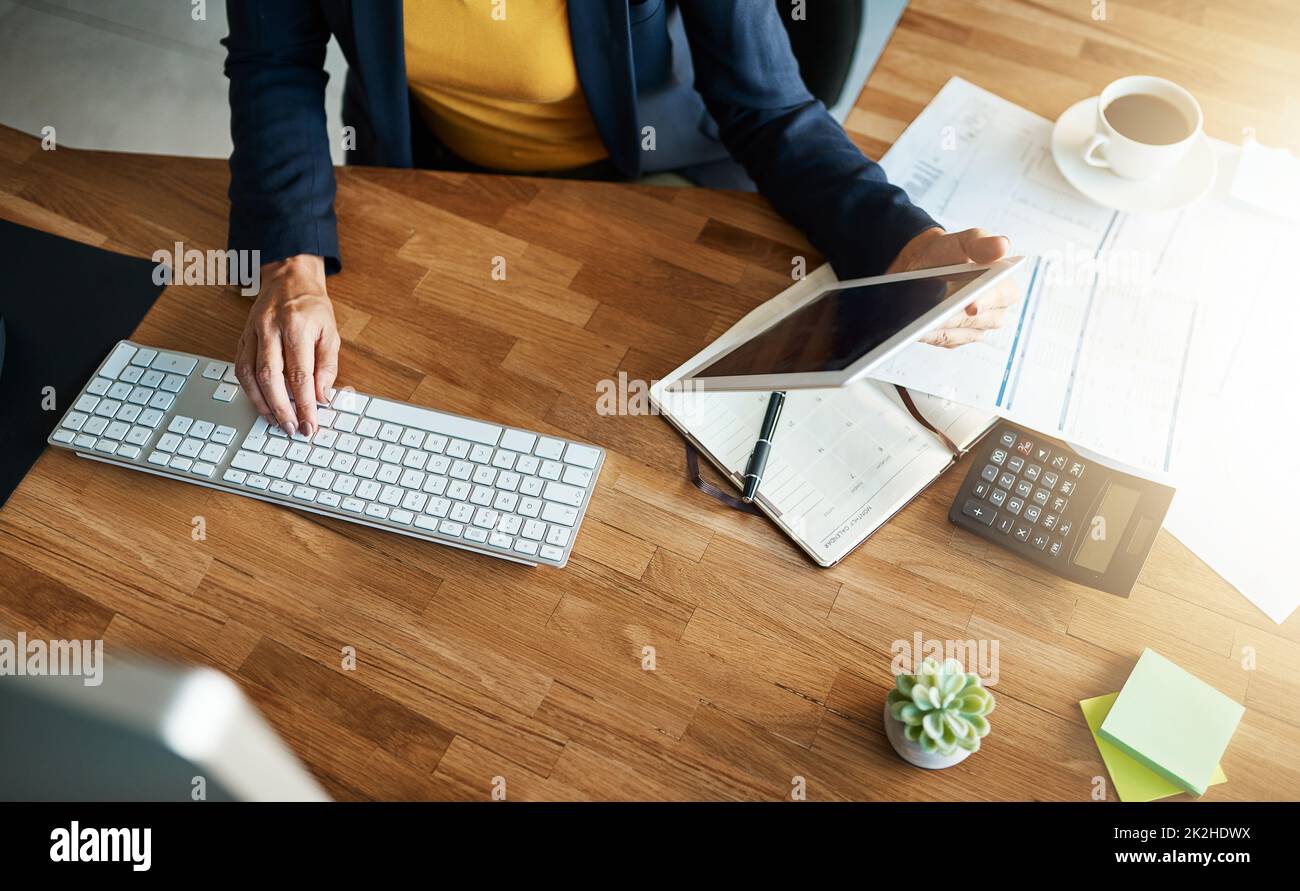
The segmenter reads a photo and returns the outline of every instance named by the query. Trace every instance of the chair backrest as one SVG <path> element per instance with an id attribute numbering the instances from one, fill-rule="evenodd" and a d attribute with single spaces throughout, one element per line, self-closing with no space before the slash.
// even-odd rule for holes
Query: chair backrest
<path id="1" fill-rule="evenodd" d="M 866 23 L 866 0 L 833 0 L 829 2 L 806 2 L 798 6 L 804 18 L 794 19 L 792 0 L 776 0 L 804 81 L 810 92 L 828 107 L 834 106 L 845 90 L 857 46 Z"/>

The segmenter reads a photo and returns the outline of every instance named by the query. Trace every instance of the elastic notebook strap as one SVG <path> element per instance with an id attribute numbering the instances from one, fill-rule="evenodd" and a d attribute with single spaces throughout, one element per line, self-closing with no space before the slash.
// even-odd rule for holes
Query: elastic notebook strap
<path id="1" fill-rule="evenodd" d="M 928 421 L 920 412 L 907 389 L 899 385 L 894 385 L 906 409 L 917 422 L 937 437 L 948 449 L 957 460 L 963 456 L 961 449 L 943 432 Z"/>
<path id="2" fill-rule="evenodd" d="M 698 452 L 692 443 L 688 441 L 685 444 L 687 475 L 688 480 L 703 493 L 725 505 L 734 509 L 753 514 L 762 514 L 759 510 L 751 504 L 747 504 L 718 487 L 704 480 L 700 472 L 698 457 Z"/>

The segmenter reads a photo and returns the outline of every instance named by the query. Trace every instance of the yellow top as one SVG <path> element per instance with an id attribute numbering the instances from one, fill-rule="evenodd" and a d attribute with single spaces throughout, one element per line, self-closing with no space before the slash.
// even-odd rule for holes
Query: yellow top
<path id="1" fill-rule="evenodd" d="M 427 125 L 448 148 L 467 161 L 486 167 L 523 172 L 569 169 L 592 163 L 608 156 L 597 132 L 579 82 L 568 27 L 566 0 L 404 0 L 404 40 L 408 84 Z"/>

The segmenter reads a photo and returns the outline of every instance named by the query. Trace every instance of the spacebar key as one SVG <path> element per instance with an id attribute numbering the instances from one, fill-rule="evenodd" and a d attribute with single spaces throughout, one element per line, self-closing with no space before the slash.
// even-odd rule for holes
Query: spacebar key
<path id="1" fill-rule="evenodd" d="M 372 397 L 364 413 L 369 418 L 415 428 L 442 435 L 494 446 L 501 436 L 502 428 L 498 426 Z"/>

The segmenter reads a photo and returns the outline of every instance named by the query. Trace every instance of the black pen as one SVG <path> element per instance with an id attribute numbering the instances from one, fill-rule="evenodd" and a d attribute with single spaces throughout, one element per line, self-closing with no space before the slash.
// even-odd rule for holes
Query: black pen
<path id="1" fill-rule="evenodd" d="M 771 395 L 758 437 L 745 469 L 742 502 L 751 503 L 757 494 L 771 449 L 772 441 L 786 396 L 784 391 L 776 391 Z"/>

